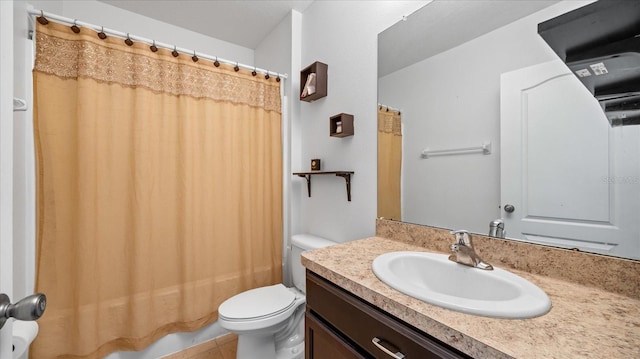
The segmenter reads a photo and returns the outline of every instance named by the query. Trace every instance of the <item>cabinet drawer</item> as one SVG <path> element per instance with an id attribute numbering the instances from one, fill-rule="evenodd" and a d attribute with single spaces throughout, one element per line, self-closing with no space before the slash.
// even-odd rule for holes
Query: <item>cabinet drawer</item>
<path id="1" fill-rule="evenodd" d="M 394 358 L 378 346 L 383 347 L 392 353 L 400 353 L 407 359 L 418 359 L 445 358 L 450 359 L 471 358 L 388 314 L 372 306 L 342 289 L 311 272 L 307 270 L 307 310 L 321 318 L 356 344 L 374 358 Z M 378 345 L 373 342 L 378 341 Z"/>

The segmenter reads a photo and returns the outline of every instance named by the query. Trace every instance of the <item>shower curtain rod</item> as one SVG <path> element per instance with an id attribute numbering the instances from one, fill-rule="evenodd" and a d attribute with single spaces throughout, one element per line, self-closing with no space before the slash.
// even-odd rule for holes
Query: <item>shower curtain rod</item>
<path id="1" fill-rule="evenodd" d="M 44 13 L 44 11 L 31 8 L 27 13 L 32 16 L 42 16 L 46 18 L 60 23 L 93 29 L 97 32 L 103 32 L 108 35 L 124 39 L 130 38 L 132 41 L 144 43 L 158 47 L 176 51 L 180 53 L 191 55 L 200 58 L 236 66 L 240 68 L 271 76 L 275 76 L 283 79 L 287 79 L 289 75 L 278 73 L 228 60 L 214 56 L 198 53 L 194 50 L 187 49 L 149 39 L 143 37 L 121 32 L 81 21 L 50 13 Z"/>

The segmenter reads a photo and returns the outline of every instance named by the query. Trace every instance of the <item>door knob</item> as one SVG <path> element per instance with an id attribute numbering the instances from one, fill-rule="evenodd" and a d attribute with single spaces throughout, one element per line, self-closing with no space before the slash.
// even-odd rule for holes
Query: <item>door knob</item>
<path id="1" fill-rule="evenodd" d="M 510 204 L 506 204 L 504 207 L 504 210 L 508 213 L 513 213 L 515 209 L 515 207 L 514 206 Z"/>
<path id="2" fill-rule="evenodd" d="M 11 304 L 8 295 L 4 294 L 0 294 L 0 328 L 2 328 L 7 319 L 12 317 L 18 320 L 27 321 L 33 321 L 39 319 L 43 314 L 46 308 L 46 297 L 44 294 L 40 293 L 33 294 L 26 297 L 14 304 Z"/>

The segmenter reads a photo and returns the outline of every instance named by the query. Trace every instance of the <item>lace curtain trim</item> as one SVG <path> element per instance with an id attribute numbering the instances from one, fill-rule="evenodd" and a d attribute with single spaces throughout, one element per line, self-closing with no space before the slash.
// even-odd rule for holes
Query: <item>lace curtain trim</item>
<path id="1" fill-rule="evenodd" d="M 80 33 L 76 34 L 67 26 L 51 22 L 47 25 L 37 23 L 35 71 L 53 75 L 63 78 L 89 78 L 101 82 L 118 84 L 129 87 L 142 87 L 158 93 L 166 93 L 178 96 L 183 95 L 249 105 L 281 113 L 280 84 L 273 78 L 267 80 L 260 76 L 253 76 L 245 71 L 234 72 L 232 68 L 224 64 L 217 68 L 209 61 L 203 60 L 194 62 L 183 54 L 175 59 L 168 50 L 160 49 L 153 53 L 146 44 L 136 43 L 129 47 L 119 38 L 109 37 L 103 41 L 99 39 L 96 32 L 90 29 L 82 28 Z"/>
<path id="2" fill-rule="evenodd" d="M 402 136 L 401 121 L 401 117 L 399 113 L 395 111 L 378 110 L 378 132 L 391 133 L 398 136 Z"/>

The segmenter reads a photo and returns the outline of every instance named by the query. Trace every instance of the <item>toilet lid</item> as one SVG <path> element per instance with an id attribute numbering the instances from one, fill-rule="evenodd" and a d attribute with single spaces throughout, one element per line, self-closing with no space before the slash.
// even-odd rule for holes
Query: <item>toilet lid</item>
<path id="1" fill-rule="evenodd" d="M 296 295 L 282 284 L 276 285 L 263 287 L 252 289 L 236 295 L 228 299 L 221 304 L 218 309 L 219 315 L 228 319 L 241 320 L 252 319 L 271 315 L 275 313 L 283 311 L 293 304 Z"/>

